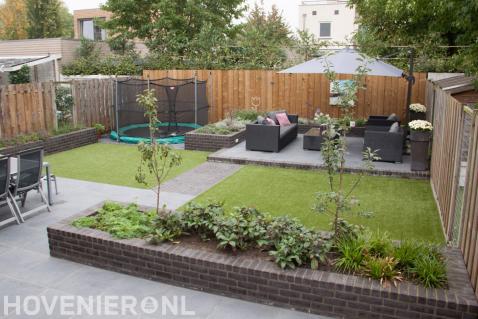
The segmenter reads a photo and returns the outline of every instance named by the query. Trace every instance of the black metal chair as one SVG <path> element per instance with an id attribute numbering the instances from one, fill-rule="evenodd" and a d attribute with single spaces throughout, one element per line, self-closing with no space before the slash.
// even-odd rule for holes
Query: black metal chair
<path id="1" fill-rule="evenodd" d="M 18 212 L 21 221 L 24 222 L 24 218 L 45 208 L 50 211 L 50 207 L 46 198 L 42 191 L 41 182 L 43 163 L 43 149 L 33 149 L 17 154 L 17 174 L 13 183 L 10 191 L 14 199 L 14 205 Z M 15 200 L 20 200 L 23 208 L 29 191 L 34 190 L 38 191 L 44 204 L 28 211 L 22 213 Z"/>
<path id="2" fill-rule="evenodd" d="M 10 183 L 10 177 L 11 179 L 10 171 L 9 158 L 5 157 L 0 158 L 0 206 L 4 206 L 5 204 L 9 207 L 12 217 L 7 218 L 0 221 L 0 227 L 15 221 L 18 224 L 20 224 L 20 220 L 15 211 L 15 209 L 12 203 L 13 201 L 11 195 L 9 191 Z"/>

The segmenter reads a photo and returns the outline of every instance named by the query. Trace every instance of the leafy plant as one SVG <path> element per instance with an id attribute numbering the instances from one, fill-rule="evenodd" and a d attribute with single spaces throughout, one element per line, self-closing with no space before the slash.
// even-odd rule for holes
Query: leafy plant
<path id="1" fill-rule="evenodd" d="M 10 72 L 8 76 L 9 76 L 9 83 L 12 84 L 21 84 L 30 83 L 30 70 L 28 66 L 27 65 L 23 65 L 19 70 Z"/>
<path id="2" fill-rule="evenodd" d="M 158 216 L 154 219 L 152 228 L 153 230 L 150 241 L 153 244 L 158 244 L 165 241 L 173 241 L 179 237 L 184 233 L 183 228 L 183 222 L 181 218 L 178 214 L 174 213 L 167 213 L 160 216 Z"/>
<path id="3" fill-rule="evenodd" d="M 392 257 L 370 257 L 365 260 L 364 266 L 366 274 L 372 278 L 380 281 L 381 285 L 387 287 L 389 282 L 396 286 L 398 282 L 402 282 L 403 278 L 400 272 L 397 268 L 398 261 Z"/>
<path id="4" fill-rule="evenodd" d="M 414 265 L 416 260 L 422 255 L 428 255 L 427 246 L 420 242 L 407 240 L 401 242 L 398 246 L 394 248 L 393 255 L 398 262 L 398 267 L 408 275 L 410 270 Z"/>
<path id="5" fill-rule="evenodd" d="M 262 116 L 265 114 L 262 112 L 260 112 L 255 109 L 251 108 L 249 109 L 245 109 L 236 111 L 233 115 L 233 117 L 237 120 L 247 122 L 255 122 L 258 116 Z"/>
<path id="6" fill-rule="evenodd" d="M 336 247 L 339 257 L 335 260 L 334 265 L 336 269 L 340 271 L 354 274 L 360 272 L 363 265 L 365 259 L 366 243 L 361 239 L 343 239 L 336 242 Z"/>
<path id="7" fill-rule="evenodd" d="M 221 203 L 211 203 L 206 206 L 199 205 L 193 202 L 188 204 L 184 210 L 182 216 L 185 229 L 189 232 L 193 232 L 198 234 L 201 238 L 206 239 L 214 237 L 214 232 L 213 228 L 216 217 L 224 213 L 223 204 Z"/>
<path id="8" fill-rule="evenodd" d="M 63 86 L 57 86 L 56 89 L 55 102 L 56 104 L 58 120 L 60 124 L 67 124 L 71 123 L 72 119 L 72 114 L 74 102 L 73 97 L 71 93 L 71 89 L 67 87 Z"/>
<path id="9" fill-rule="evenodd" d="M 80 126 L 73 126 L 73 124 L 69 123 L 60 123 L 57 129 L 56 129 L 52 131 L 52 135 L 56 136 L 59 135 L 65 134 L 79 130 L 84 127 Z"/>
<path id="10" fill-rule="evenodd" d="M 138 145 L 138 149 L 141 154 L 141 159 L 136 176 L 137 182 L 148 185 L 146 178 L 147 174 L 151 175 L 154 177 L 156 184 L 156 211 L 159 216 L 160 210 L 160 196 L 161 184 L 168 175 L 172 168 L 181 165 L 182 159 L 180 155 L 174 151 L 169 145 L 159 144 L 156 139 L 156 134 L 160 121 L 158 120 L 157 101 L 153 90 L 146 89 L 143 94 L 138 95 L 137 100 L 138 103 L 145 108 L 145 115 L 149 121 L 149 132 L 150 138 L 148 143 L 142 142 Z"/>
<path id="11" fill-rule="evenodd" d="M 446 286 L 447 282 L 447 277 L 446 266 L 442 258 L 440 258 L 432 254 L 421 254 L 413 261 L 413 266 L 410 270 L 410 272 L 420 283 L 426 287 L 430 287 L 439 288 Z"/>
<path id="12" fill-rule="evenodd" d="M 105 203 L 101 209 L 99 209 L 95 215 L 83 217 L 76 220 L 71 224 L 76 227 L 82 228 L 86 227 L 101 230 L 109 233 L 113 236 L 120 239 L 137 238 L 142 238 L 148 235 L 152 232 L 152 223 L 155 216 L 154 212 L 144 213 L 140 211 L 137 205 L 133 204 L 125 206 L 115 203 Z"/>
<path id="13" fill-rule="evenodd" d="M 393 249 L 392 243 L 389 234 L 386 232 L 382 232 L 378 231 L 374 232 L 368 230 L 361 233 L 366 238 L 362 239 L 366 242 L 367 253 L 372 256 L 377 257 L 384 257 L 389 256 Z"/>
<path id="14" fill-rule="evenodd" d="M 105 126 L 104 125 L 100 123 L 96 123 L 95 125 L 94 123 L 94 128 L 96 129 L 96 133 L 99 137 L 100 136 L 106 132 Z"/>

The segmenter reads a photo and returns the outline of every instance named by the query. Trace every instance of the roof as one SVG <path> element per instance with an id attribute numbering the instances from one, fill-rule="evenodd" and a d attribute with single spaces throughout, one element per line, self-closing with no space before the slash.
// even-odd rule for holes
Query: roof
<path id="1" fill-rule="evenodd" d="M 474 82 L 476 78 L 463 75 L 459 75 L 461 76 L 457 76 L 435 81 L 433 83 L 447 92 L 451 94 L 456 94 L 468 91 L 472 91 L 475 90 Z"/>
<path id="2" fill-rule="evenodd" d="M 33 66 L 49 62 L 54 60 L 58 60 L 62 57 L 58 55 L 48 55 L 46 56 L 0 56 L 0 72 L 10 72 L 19 70 L 23 65 Z"/>
<path id="3" fill-rule="evenodd" d="M 316 58 L 298 65 L 292 67 L 282 71 L 279 73 L 303 73 L 307 74 L 326 73 L 328 66 L 337 74 L 355 74 L 358 67 L 365 65 L 369 70 L 366 75 L 379 76 L 402 77 L 403 71 L 394 66 L 379 60 L 368 57 L 353 49 L 346 48 L 319 58 Z"/>

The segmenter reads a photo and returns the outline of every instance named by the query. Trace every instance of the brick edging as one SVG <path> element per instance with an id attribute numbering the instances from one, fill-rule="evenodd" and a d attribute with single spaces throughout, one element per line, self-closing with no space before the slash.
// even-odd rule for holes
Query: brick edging
<path id="1" fill-rule="evenodd" d="M 238 132 L 227 135 L 206 134 L 202 133 L 198 133 L 195 131 L 189 132 L 185 134 L 185 150 L 211 151 L 215 151 L 219 150 L 223 148 L 228 148 L 232 147 L 241 142 L 245 140 L 245 129 Z"/>
<path id="2" fill-rule="evenodd" d="M 7 155 L 11 155 L 30 149 L 40 147 L 44 148 L 45 154 L 51 154 L 68 150 L 87 145 L 97 143 L 96 128 L 87 128 L 64 134 L 49 137 L 44 140 L 18 145 L 10 146 L 0 149 L 0 153 Z"/>
<path id="3" fill-rule="evenodd" d="M 71 226 L 71 222 L 78 217 L 89 215 L 102 205 L 98 205 L 48 228 L 48 236 L 51 256 L 57 257 L 131 275 L 250 301 L 335 317 L 362 318 L 477 318 L 478 306 L 472 289 L 426 289 L 410 283 L 403 283 L 396 287 L 383 288 L 377 281 L 355 276 L 308 269 L 282 270 L 272 262 L 256 258 L 241 256 L 237 257 L 219 252 L 211 252 L 168 243 L 157 246 L 148 245 L 143 239 L 123 240 L 116 240 L 106 233 L 92 229 L 79 229 Z M 462 277 L 466 270 L 462 262 L 452 267 L 450 278 Z"/>

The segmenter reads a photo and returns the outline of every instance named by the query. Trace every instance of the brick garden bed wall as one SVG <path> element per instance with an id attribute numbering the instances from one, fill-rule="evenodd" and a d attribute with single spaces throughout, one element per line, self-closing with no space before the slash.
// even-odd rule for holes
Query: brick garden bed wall
<path id="1" fill-rule="evenodd" d="M 196 133 L 196 131 L 189 132 L 185 134 L 185 149 L 188 150 L 211 151 L 215 151 L 219 150 L 223 148 L 229 148 L 241 142 L 245 139 L 245 130 L 228 135 L 220 135 L 210 134 Z"/>
<path id="2" fill-rule="evenodd" d="M 54 153 L 68 150 L 87 145 L 96 143 L 97 141 L 96 131 L 95 128 L 86 128 L 88 129 L 83 129 L 69 133 L 56 136 L 49 137 L 43 141 L 38 141 L 20 145 L 11 146 L 0 149 L 0 154 L 7 155 L 14 154 L 30 149 L 39 147 L 43 147 L 46 154 L 50 154 Z"/>
<path id="3" fill-rule="evenodd" d="M 478 318 L 478 306 L 469 282 L 460 253 L 455 250 L 451 251 L 449 268 L 450 290 L 426 289 L 404 282 L 397 287 L 383 288 L 378 282 L 359 277 L 328 272 L 303 269 L 284 271 L 277 267 L 274 263 L 249 257 L 236 257 L 219 252 L 209 252 L 168 243 L 157 246 L 153 246 L 140 239 L 130 240 L 116 240 L 106 233 L 91 229 L 78 229 L 70 225 L 73 220 L 81 216 L 89 215 L 96 210 L 100 205 L 47 228 L 51 256 L 57 257 L 85 264 L 140 277 L 256 302 L 335 317 L 356 318 Z"/>

